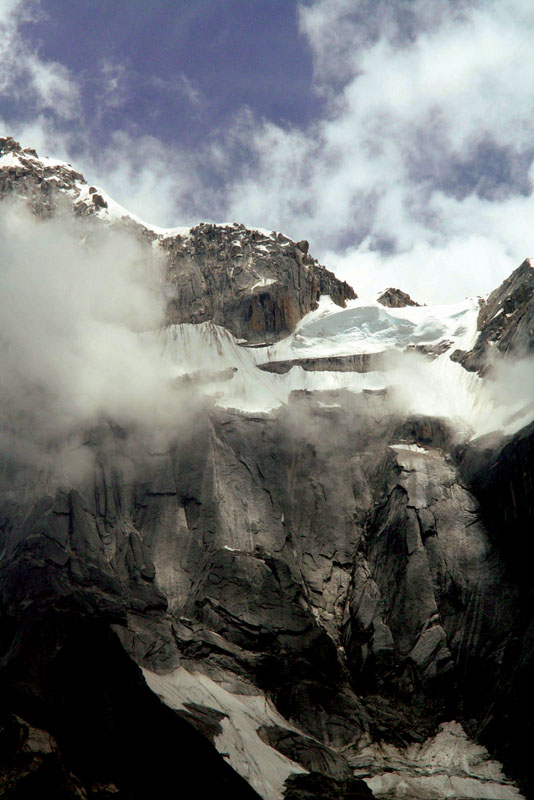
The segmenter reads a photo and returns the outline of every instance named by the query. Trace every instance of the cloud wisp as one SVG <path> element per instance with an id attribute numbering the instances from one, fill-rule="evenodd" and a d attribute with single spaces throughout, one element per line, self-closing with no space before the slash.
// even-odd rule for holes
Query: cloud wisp
<path id="1" fill-rule="evenodd" d="M 44 60 L 30 48 L 20 32 L 21 26 L 35 18 L 39 13 L 38 3 L 21 0 L 0 0 L 0 86 L 4 99 L 8 98 L 19 104 L 21 114 L 26 118 L 43 112 L 52 113 L 59 123 L 70 122 L 81 114 L 81 91 L 66 67 L 57 61 Z"/>

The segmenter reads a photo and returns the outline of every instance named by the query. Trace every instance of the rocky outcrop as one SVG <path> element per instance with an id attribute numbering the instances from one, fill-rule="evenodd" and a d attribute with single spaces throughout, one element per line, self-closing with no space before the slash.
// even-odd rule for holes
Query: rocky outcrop
<path id="1" fill-rule="evenodd" d="M 384 353 L 368 353 L 343 356 L 298 358 L 290 360 L 271 361 L 258 364 L 258 368 L 264 371 L 280 374 L 285 374 L 295 367 L 300 367 L 306 371 L 317 371 L 354 372 L 363 373 L 383 369 L 385 364 Z M 388 364 L 393 357 L 390 353 Z"/>
<path id="2" fill-rule="evenodd" d="M 476 797 L 480 796 L 500 798 L 500 800 L 515 800 L 519 798 L 518 790 L 503 774 L 500 764 L 492 760 L 485 748 L 470 741 L 459 723 L 451 722 L 440 725 L 436 735 L 421 744 L 416 743 L 404 748 L 396 747 L 390 744 L 370 745 L 351 761 L 356 775 L 365 777 L 375 796 L 382 798 L 394 798 L 399 796 L 408 796 L 413 800 L 425 800 L 430 797 Z"/>
<path id="3" fill-rule="evenodd" d="M 491 366 L 491 360 L 499 357 L 513 355 L 517 357 L 523 357 L 534 352 L 534 270 L 531 259 L 526 259 L 498 288 L 491 293 L 486 301 L 482 301 L 477 323 L 479 333 L 474 348 L 468 352 L 457 350 L 452 353 L 451 359 L 460 363 L 469 371 L 484 374 Z"/>
<path id="4" fill-rule="evenodd" d="M 286 785 L 285 800 L 317 800 L 327 797 L 331 800 L 371 800 L 373 794 L 363 781 L 353 778 L 342 780 L 327 777 L 322 773 L 312 772 L 304 776 L 291 776 L 287 781 Z"/>
<path id="5" fill-rule="evenodd" d="M 11 137 L 0 138 L 0 198 L 22 198 L 29 202 L 33 212 L 41 218 L 49 218 L 61 206 L 66 206 L 69 201 L 66 194 L 78 194 L 76 183 L 84 180 L 82 175 L 69 165 L 50 159 L 39 159 L 34 149 L 24 148 Z"/>
<path id="6" fill-rule="evenodd" d="M 412 345 L 407 348 L 408 351 L 413 351 L 418 352 L 431 359 L 434 359 L 445 353 L 450 349 L 452 345 L 451 341 L 445 339 L 435 344 L 425 345 Z"/>
<path id="7" fill-rule="evenodd" d="M 291 332 L 302 317 L 315 308 L 321 295 L 329 295 L 340 306 L 356 296 L 352 288 L 321 266 L 310 255 L 289 239 L 281 234 L 250 230 L 241 225 L 225 226 L 203 224 L 195 227 L 185 236 L 175 235 L 164 238 L 159 242 L 168 259 L 169 280 L 175 291 L 168 308 L 168 323 L 175 323 L 211 321 L 224 326 L 236 337 L 251 342 L 275 341 Z"/>
<path id="8" fill-rule="evenodd" d="M 51 735 L 45 731 L 31 726 L 24 720 L 12 714 L 5 714 L 0 724 L 0 738 L 2 749 L 0 772 L 0 792 L 3 797 L 14 797 L 29 798 L 39 796 L 84 800 L 88 796 L 79 780 L 67 769 L 60 754 L 58 745 Z"/>
<path id="9" fill-rule="evenodd" d="M 413 301 L 409 294 L 397 288 L 388 288 L 377 298 L 377 302 L 387 307 L 394 308 L 398 308 L 410 306 L 420 306 L 417 302 Z"/>

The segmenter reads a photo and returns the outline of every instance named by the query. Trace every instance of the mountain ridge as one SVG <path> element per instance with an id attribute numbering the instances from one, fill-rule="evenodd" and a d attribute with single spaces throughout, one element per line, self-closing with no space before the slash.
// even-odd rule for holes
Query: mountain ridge
<path id="1" fill-rule="evenodd" d="M 39 159 L 35 150 L 23 147 L 11 137 L 0 139 L 0 197 L 6 195 L 27 199 L 34 213 L 43 218 L 52 216 L 58 203 L 67 197 L 73 214 L 133 230 L 140 238 L 159 245 L 167 262 L 167 282 L 174 290 L 167 309 L 167 324 L 210 321 L 224 325 L 237 337 L 252 341 L 275 340 L 292 331 L 301 317 L 315 308 L 320 294 L 329 294 L 335 303 L 344 306 L 345 300 L 357 297 L 348 283 L 340 281 L 308 254 L 308 242 L 297 243 L 282 234 L 233 224 L 200 223 L 190 228 L 158 228 L 142 221 L 121 207 L 104 192 L 89 185 L 83 176 L 69 165 L 52 159 Z"/>
<path id="2" fill-rule="evenodd" d="M 3 702 L 0 734 L 10 743 L 0 769 L 5 797 L 28 797 L 47 791 L 58 797 L 135 799 L 166 794 L 176 779 L 181 791 L 207 796 L 305 800 L 316 797 L 493 798 L 512 800 L 533 795 L 527 741 L 532 709 L 530 694 L 532 603 L 522 552 L 527 552 L 533 486 L 529 477 L 533 436 L 528 409 L 500 408 L 491 395 L 480 342 L 502 341 L 503 360 L 528 353 L 534 290 L 524 265 L 480 307 L 476 299 L 437 310 L 410 304 L 398 289 L 383 302 L 358 298 L 308 255 L 306 243 L 240 226 L 199 225 L 168 237 L 131 219 L 127 226 L 151 248 L 160 241 L 172 294 L 162 330 L 142 333 L 155 339 L 181 399 L 165 437 L 155 445 L 138 438 L 135 423 L 100 417 L 77 447 L 92 453 L 87 471 L 40 490 L 39 465 L 20 464 L 16 452 L 4 459 L 0 479 L 2 635 L 0 674 Z M 54 216 L 64 196 L 78 218 L 107 218 L 114 205 L 104 192 L 72 189 L 81 174 L 56 162 L 35 167 L 36 155 L 7 138 L 0 141 L 0 194 L 23 197 L 42 220 Z M 137 749 L 145 714 L 156 737 L 146 756 Z M 494 339 L 492 320 L 513 298 L 508 327 Z M 474 407 L 459 423 L 449 399 Z M 478 369 L 467 371 L 454 354 L 463 347 Z M 100 742 L 93 763 L 88 758 L 92 738 Z M 85 700 L 79 674 L 96 706 Z"/>

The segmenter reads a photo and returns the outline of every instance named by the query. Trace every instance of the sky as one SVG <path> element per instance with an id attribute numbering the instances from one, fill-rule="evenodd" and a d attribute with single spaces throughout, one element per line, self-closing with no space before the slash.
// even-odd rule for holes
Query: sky
<path id="1" fill-rule="evenodd" d="M 45 154 L 69 161 L 139 217 L 160 226 L 189 225 L 200 221 L 237 222 L 282 231 L 296 240 L 309 239 L 313 255 L 364 294 L 397 285 L 421 302 L 450 302 L 492 290 L 526 257 L 534 254 L 534 47 L 534 5 L 528 0 L 195 0 L 0 0 L 0 131 Z"/>

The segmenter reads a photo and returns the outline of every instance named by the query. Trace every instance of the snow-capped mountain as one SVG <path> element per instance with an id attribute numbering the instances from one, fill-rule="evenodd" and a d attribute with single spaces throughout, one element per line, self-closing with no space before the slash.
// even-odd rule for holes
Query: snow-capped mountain
<path id="1" fill-rule="evenodd" d="M 58 285 L 81 311 L 71 327 L 44 314 L 33 294 L 14 293 L 9 305 L 30 304 L 31 346 L 6 321 L 0 329 L 1 354 L 10 382 L 24 372 L 24 393 L 3 389 L 0 491 L 2 625 L 0 675 L 3 699 L 0 788 L 6 797 L 125 798 L 168 797 L 361 798 L 517 798 L 533 796 L 528 738 L 532 723 L 532 609 L 529 570 L 532 521 L 534 271 L 528 259 L 486 299 L 472 298 L 449 306 L 420 306 L 399 288 L 363 299 L 310 256 L 307 242 L 237 224 L 161 229 L 140 221 L 69 165 L 42 157 L 11 139 L 0 139 L 0 207 L 23 219 L 30 207 L 43 249 L 63 225 L 80 244 L 78 272 L 62 272 Z M 162 299 L 158 325 L 139 322 L 117 335 L 116 312 L 124 301 L 93 290 L 84 273 L 96 266 L 98 239 L 134 241 L 135 269 L 158 266 Z M 38 337 L 67 339 L 68 376 L 34 349 Z M 61 257 L 30 248 L 28 280 L 43 281 Z M 54 472 L 56 452 L 77 468 Z M 77 405 L 95 392 L 91 413 Z M 4 269 L 17 277 L 9 250 Z M 140 404 L 137 383 L 149 386 Z M 86 337 L 87 320 L 100 325 Z"/>

